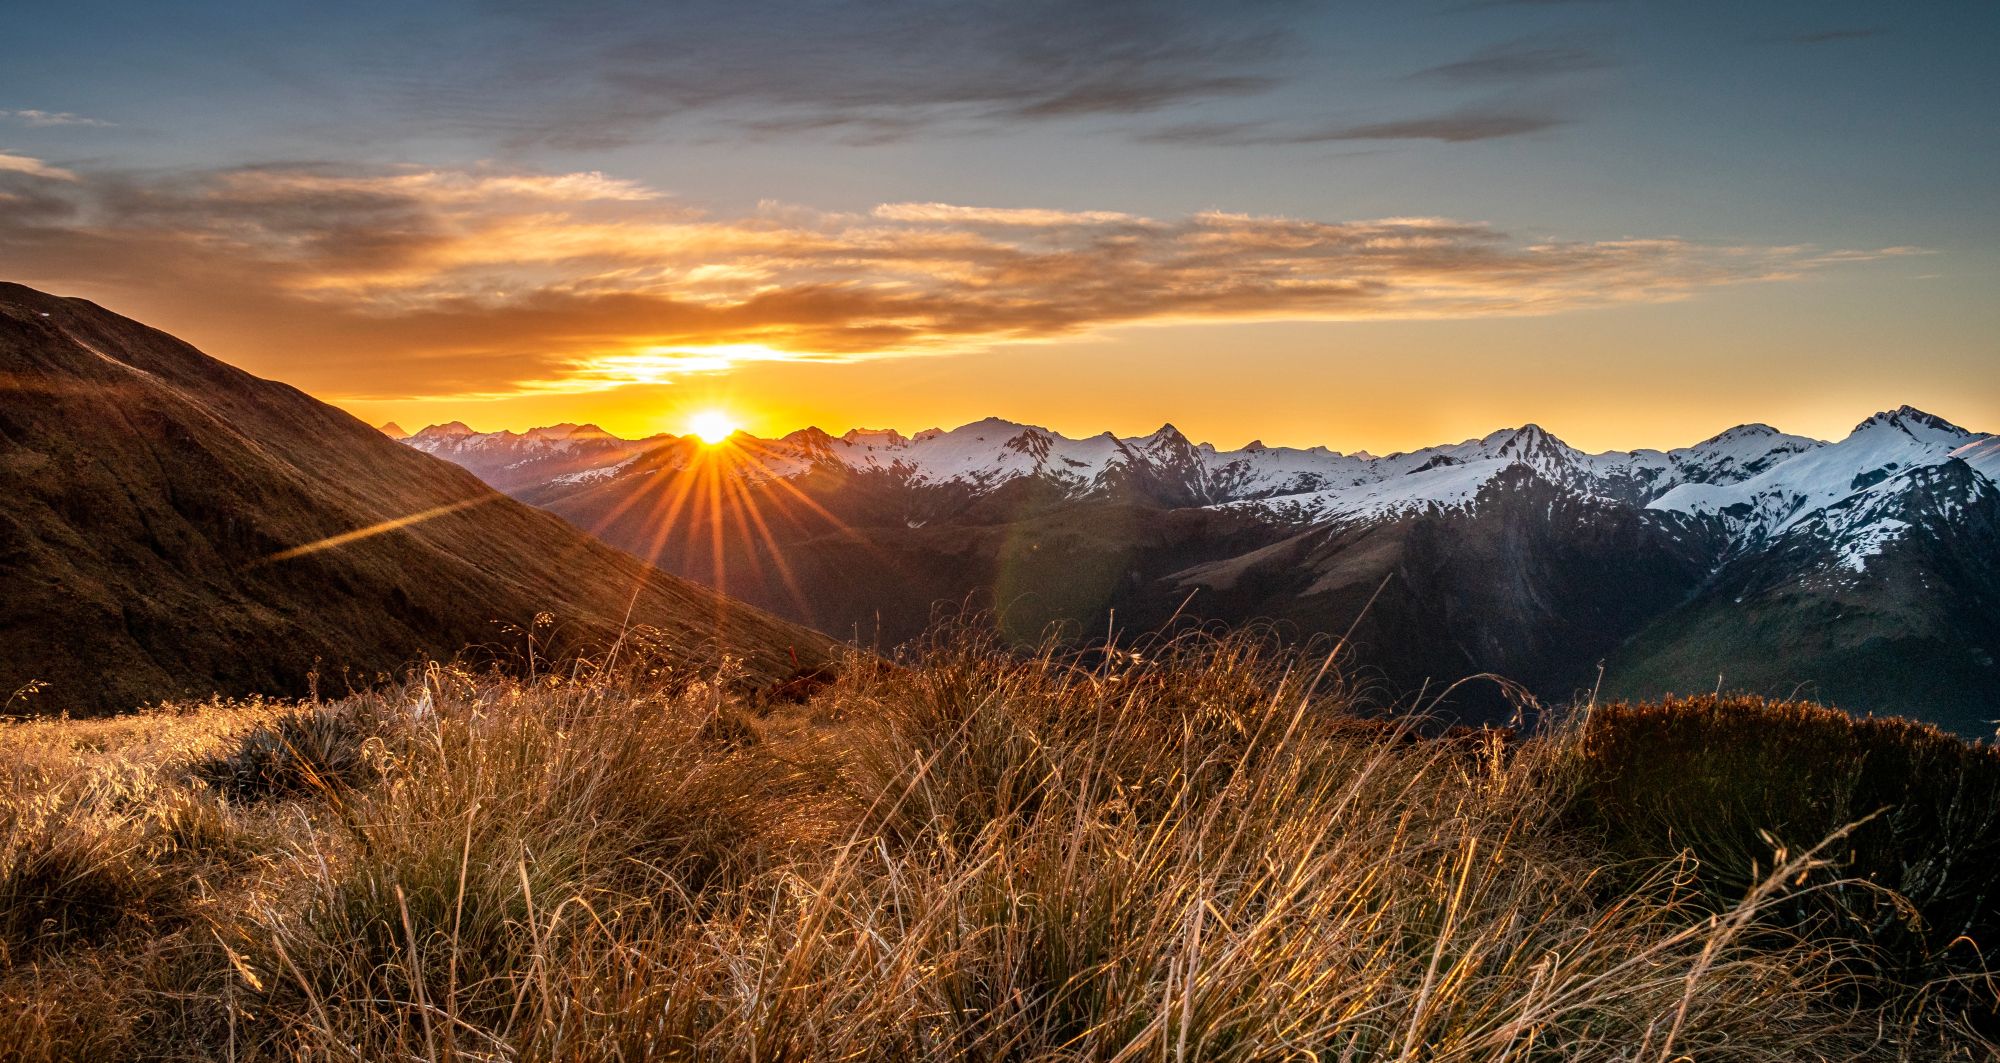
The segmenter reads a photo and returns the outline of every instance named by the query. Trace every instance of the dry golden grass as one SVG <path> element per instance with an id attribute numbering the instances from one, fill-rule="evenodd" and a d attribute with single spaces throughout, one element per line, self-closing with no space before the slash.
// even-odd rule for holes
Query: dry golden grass
<path id="1" fill-rule="evenodd" d="M 1026 659 L 956 636 L 908 670 L 857 664 L 802 704 L 759 702 L 731 682 L 581 673 L 523 682 L 435 666 L 397 687 L 318 706 L 212 705 L 106 721 L 17 723 L 0 730 L 0 1059 L 331 1059 L 1710 1060 L 1989 1059 L 1993 1051 L 1934 993 L 1869 983 L 1867 948 L 1825 924 L 1766 918 L 1796 908 L 1797 891 L 1841 888 L 1817 853 L 1795 850 L 1738 895 L 1718 901 L 1687 856 L 1614 852 L 1575 813 L 1591 768 L 1578 727 L 1510 743 L 1494 732 L 1425 739 L 1355 714 L 1338 679 L 1244 641 L 1192 642 L 1082 665 L 1051 652 Z"/>

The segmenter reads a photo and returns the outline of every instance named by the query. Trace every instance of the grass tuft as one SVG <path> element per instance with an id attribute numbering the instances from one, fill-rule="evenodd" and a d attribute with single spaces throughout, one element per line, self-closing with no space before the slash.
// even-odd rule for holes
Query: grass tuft
<path id="1" fill-rule="evenodd" d="M 73 810 L 44 807 L 17 810 L 0 845 L 0 958 L 14 962 L 40 957 L 71 945 L 100 943 L 125 922 L 148 921 L 166 890 L 158 869 L 146 851 L 144 834 L 129 824 L 75 814 Z"/>
<path id="2" fill-rule="evenodd" d="M 253 801 L 347 789 L 368 780 L 380 765 L 379 755 L 371 756 L 370 742 L 383 722 L 367 716 L 368 701 L 359 701 L 329 706 L 314 706 L 285 713 L 243 733 L 231 749 L 190 766 L 191 774 L 237 801 Z"/>

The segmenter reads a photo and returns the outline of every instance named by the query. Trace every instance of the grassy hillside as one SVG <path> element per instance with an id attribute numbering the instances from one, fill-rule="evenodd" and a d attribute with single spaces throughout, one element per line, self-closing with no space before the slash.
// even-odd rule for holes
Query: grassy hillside
<path id="1" fill-rule="evenodd" d="M 456 466 L 404 447 L 349 415 L 283 384 L 254 377 L 165 334 L 86 302 L 0 282 L 0 603 L 0 699 L 32 686 L 35 710 L 82 715 L 208 692 L 306 694 L 317 676 L 342 689 L 346 670 L 364 681 L 428 656 L 451 656 L 472 645 L 515 651 L 538 614 L 559 618 L 551 634 L 578 648 L 602 646 L 635 627 L 693 657 L 733 654 L 757 677 L 780 678 L 825 660 L 828 639 L 636 562 L 552 515 L 499 495 Z"/>
<path id="2" fill-rule="evenodd" d="M 855 661 L 839 681 L 742 696 L 743 685 L 654 662 L 509 680 L 439 664 L 379 692 L 325 704 L 197 704 L 104 721 L 22 721 L 0 731 L 0 1057 L 12 1059 L 985 1059 L 1718 1060 L 1989 1059 L 1993 996 L 1967 935 L 1991 931 L 1995 908 L 1975 861 L 1994 844 L 1995 753 L 1919 728 L 1873 728 L 1803 707 L 1742 702 L 1612 707 L 1523 741 L 1489 730 L 1422 738 L 1357 711 L 1339 678 L 1241 641 L 1189 641 L 1093 662 L 1005 654 L 973 638 L 950 638 L 906 669 Z M 1892 829 L 1846 826 L 1880 800 L 1911 808 Z"/>

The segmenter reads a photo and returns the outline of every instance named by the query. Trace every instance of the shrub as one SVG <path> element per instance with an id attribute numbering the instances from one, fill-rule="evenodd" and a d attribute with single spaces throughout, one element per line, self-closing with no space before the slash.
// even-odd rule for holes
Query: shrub
<path id="1" fill-rule="evenodd" d="M 1831 851 L 1835 873 L 1891 892 L 1846 886 L 1813 892 L 1789 906 L 1794 921 L 1827 918 L 1885 951 L 1904 972 L 1957 973 L 1981 967 L 1978 951 L 2000 943 L 2000 750 L 1903 719 L 1858 718 L 1820 705 L 1745 697 L 1697 697 L 1595 707 L 1582 727 L 1577 811 L 1620 853 L 1648 863 L 1683 850 L 1695 856 L 1700 884 L 1718 907 L 1733 903 L 1772 867 L 1774 847 L 1801 852 L 1855 823 Z"/>

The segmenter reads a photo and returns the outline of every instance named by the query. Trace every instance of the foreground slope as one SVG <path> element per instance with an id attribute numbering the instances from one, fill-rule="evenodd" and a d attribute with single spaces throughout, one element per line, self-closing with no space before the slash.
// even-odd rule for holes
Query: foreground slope
<path id="1" fill-rule="evenodd" d="M 626 622 L 654 627 L 665 644 L 686 654 L 738 653 L 756 673 L 778 676 L 821 658 L 825 639 L 651 568 L 582 534 L 557 517 L 503 497 L 460 468 L 417 452 L 294 388 L 237 370 L 164 333 L 86 303 L 0 283 L 0 649 L 0 697 L 38 680 L 48 686 L 24 700 L 37 711 L 99 712 L 189 693 L 301 692 L 315 667 L 336 687 L 343 667 L 370 675 L 426 654 L 448 656 L 469 645 L 512 643 L 505 625 L 526 626 L 543 610 L 559 619 L 550 637 L 611 637 Z"/>
<path id="2" fill-rule="evenodd" d="M 1137 656 L 1002 653 L 980 639 L 940 638 L 900 669 L 850 668 L 799 705 L 629 669 L 532 684 L 441 669 L 348 698 L 289 707 L 209 705 L 102 720 L 42 720 L 0 726 L 0 957 L 0 1058 L 11 1060 L 1052 1060 L 1659 1061 L 1935 1063 L 1994 1059 L 1995 984 L 1980 975 L 2000 927 L 1989 871 L 2000 851 L 2000 753 L 1899 721 L 1860 721 L 1816 707 L 1719 698 L 1596 710 L 1526 738 L 1468 730 L 1428 741 L 1355 711 L 1348 683 L 1253 640 L 1184 638 Z M 1819 843 L 1886 803 L 1896 811 Z"/>

